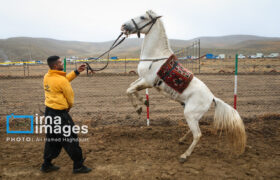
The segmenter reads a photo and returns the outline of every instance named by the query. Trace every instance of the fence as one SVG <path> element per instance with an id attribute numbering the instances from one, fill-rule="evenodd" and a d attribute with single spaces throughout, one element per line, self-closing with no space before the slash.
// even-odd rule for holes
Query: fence
<path id="1" fill-rule="evenodd" d="M 201 60 L 202 58 L 200 54 L 200 40 L 195 40 L 190 46 L 186 47 L 174 52 L 174 53 L 178 58 L 183 65 L 188 69 L 192 71 L 194 73 L 201 73 Z"/>
<path id="2" fill-rule="evenodd" d="M 202 58 L 198 59 L 183 59 L 180 57 L 185 57 L 185 54 L 178 54 L 179 61 L 182 65 L 196 74 L 215 74 L 219 73 L 234 74 L 235 64 L 234 65 L 235 59 L 212 59 L 210 60 Z M 263 59 L 239 59 L 239 73 L 244 74 L 255 74 L 276 73 L 280 73 L 280 59 Z M 43 76 L 49 69 L 47 64 L 31 64 L 23 62 L 21 65 L 16 64 L 0 66 L 0 78 L 17 77 L 30 77 Z M 130 59 L 126 59 L 116 60 L 110 60 L 109 65 L 106 69 L 102 71 L 96 73 L 120 74 L 129 74 L 137 72 L 137 67 L 138 63 L 139 63 L 137 59 Z M 69 72 L 76 69 L 83 61 L 75 60 L 71 62 L 67 62 L 67 72 Z M 90 63 L 93 68 L 99 68 L 104 66 L 106 62 L 104 61 L 95 61 Z"/>

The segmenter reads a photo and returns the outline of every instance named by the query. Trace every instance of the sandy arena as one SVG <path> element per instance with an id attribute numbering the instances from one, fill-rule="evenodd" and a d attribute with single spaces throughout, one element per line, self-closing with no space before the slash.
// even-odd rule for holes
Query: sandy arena
<path id="1" fill-rule="evenodd" d="M 219 136 L 213 130 L 212 126 L 214 110 L 214 104 L 201 120 L 200 125 L 202 133 L 202 137 L 190 158 L 184 163 L 179 163 L 178 158 L 188 147 L 193 137 L 189 135 L 187 141 L 182 145 L 178 144 L 178 139 L 182 137 L 188 128 L 185 122 L 182 106 L 160 94 L 155 90 L 150 90 L 150 105 L 151 127 L 146 127 L 146 111 L 139 117 L 131 106 L 125 93 L 130 83 L 137 79 L 137 76 L 109 76 L 96 74 L 92 77 L 79 77 L 72 82 L 75 95 L 75 105 L 70 113 L 77 124 L 85 124 L 89 126 L 89 134 L 79 136 L 87 141 L 80 143 L 86 158 L 85 164 L 94 169 L 90 174 L 72 175 L 72 162 L 64 150 L 54 163 L 62 168 L 58 171 L 47 174 L 40 173 L 39 169 L 42 161 L 44 142 L 9 142 L 6 138 L 23 136 L 6 134 L 6 116 L 12 113 L 33 115 L 44 110 L 44 94 L 42 82 L 42 78 L 30 79 L 0 79 L 0 113 L 1 117 L 0 126 L 0 179 L 125 179 L 280 179 L 280 107 L 280 75 L 238 75 L 238 98 L 237 109 L 245 123 L 248 140 L 245 153 L 238 157 L 232 154 L 223 135 Z M 233 95 L 234 75 L 198 75 L 197 77 L 204 81 L 214 94 L 229 104 L 233 106 Z M 24 135 L 24 137 L 37 138 L 44 135 Z M 18 122 L 18 128 L 25 125 Z M 144 91 L 140 94 L 144 95 Z"/>

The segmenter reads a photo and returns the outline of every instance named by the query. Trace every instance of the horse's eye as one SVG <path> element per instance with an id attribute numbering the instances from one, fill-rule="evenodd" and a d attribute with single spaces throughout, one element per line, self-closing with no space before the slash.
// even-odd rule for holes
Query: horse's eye
<path id="1" fill-rule="evenodd" d="M 143 20 L 145 20 L 145 17 L 143 16 L 139 17 Z"/>

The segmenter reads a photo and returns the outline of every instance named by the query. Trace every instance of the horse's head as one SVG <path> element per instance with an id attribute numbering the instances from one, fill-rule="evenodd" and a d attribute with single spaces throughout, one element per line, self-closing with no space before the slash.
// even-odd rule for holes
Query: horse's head
<path id="1" fill-rule="evenodd" d="M 144 14 L 138 17 L 136 17 L 128 21 L 122 25 L 121 30 L 124 34 L 128 35 L 137 33 L 137 34 L 140 39 L 140 33 L 147 34 L 150 30 L 154 24 L 157 20 L 157 19 L 161 17 L 161 16 L 156 15 L 151 9 Z"/>

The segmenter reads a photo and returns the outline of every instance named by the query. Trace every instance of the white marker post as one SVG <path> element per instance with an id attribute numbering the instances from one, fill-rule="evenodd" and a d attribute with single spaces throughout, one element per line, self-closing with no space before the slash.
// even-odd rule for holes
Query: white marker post
<path id="1" fill-rule="evenodd" d="M 236 109 L 237 103 L 237 81 L 238 67 L 238 54 L 236 54 L 235 61 L 235 76 L 234 91 L 234 109 Z"/>
<path id="2" fill-rule="evenodd" d="M 146 103 L 147 109 L 147 126 L 151 125 L 150 124 L 149 115 L 149 99 L 148 88 L 146 88 L 146 99 L 147 105 Z"/>

